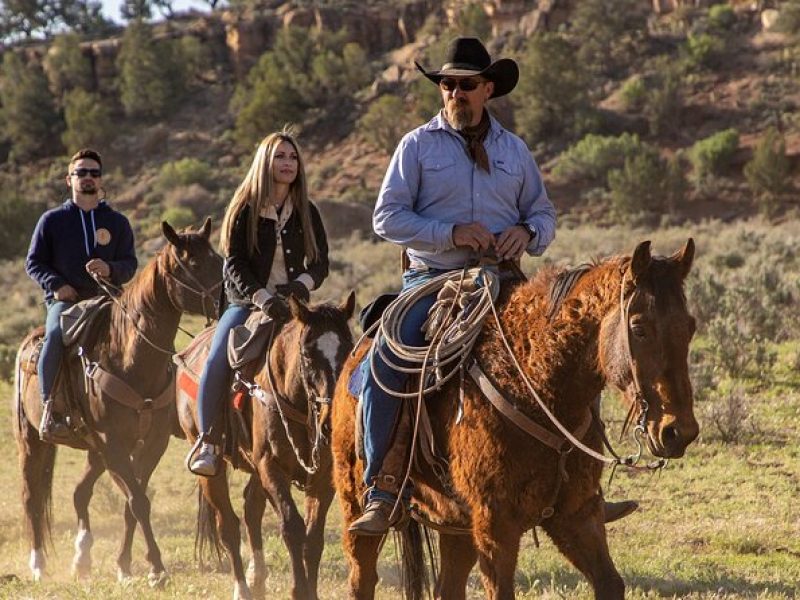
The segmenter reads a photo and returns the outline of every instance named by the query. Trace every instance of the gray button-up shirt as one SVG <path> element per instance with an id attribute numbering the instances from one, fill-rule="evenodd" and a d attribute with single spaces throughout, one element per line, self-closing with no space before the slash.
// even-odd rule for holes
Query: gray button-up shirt
<path id="1" fill-rule="evenodd" d="M 479 168 L 467 154 L 465 140 L 447 123 L 441 112 L 429 122 L 405 135 L 396 149 L 385 176 L 373 214 L 373 226 L 376 233 L 384 239 L 406 247 L 412 265 L 446 269 L 461 268 L 469 257 L 470 249 L 454 247 L 452 233 L 455 225 L 479 222 L 496 235 L 517 224 L 525 223 L 536 232 L 526 251 L 532 255 L 541 255 L 555 237 L 556 213 L 544 187 L 539 169 L 525 143 L 517 136 L 506 130 L 492 116 L 490 130 L 485 141 L 485 148 L 489 157 L 490 174 Z"/>

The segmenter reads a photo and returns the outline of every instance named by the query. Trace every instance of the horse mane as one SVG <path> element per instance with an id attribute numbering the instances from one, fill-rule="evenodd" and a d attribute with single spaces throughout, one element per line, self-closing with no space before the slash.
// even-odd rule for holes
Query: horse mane
<path id="1" fill-rule="evenodd" d="M 132 279 L 112 306 L 108 323 L 107 348 L 109 355 L 119 357 L 124 370 L 132 365 L 133 353 L 137 343 L 138 335 L 135 321 L 148 314 L 152 315 L 156 308 L 159 289 L 158 284 L 163 273 L 168 272 L 174 267 L 175 257 L 170 250 L 171 246 L 167 244 Z"/>

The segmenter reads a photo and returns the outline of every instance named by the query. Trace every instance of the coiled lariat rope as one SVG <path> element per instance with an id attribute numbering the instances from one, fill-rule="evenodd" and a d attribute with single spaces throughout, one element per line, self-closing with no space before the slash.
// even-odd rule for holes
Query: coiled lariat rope
<path id="1" fill-rule="evenodd" d="M 371 373 L 377 385 L 387 394 L 400 399 L 416 398 L 439 389 L 455 375 L 469 358 L 473 347 L 482 329 L 484 320 L 491 312 L 493 303 L 500 290 L 499 276 L 495 271 L 482 268 L 466 268 L 459 271 L 445 273 L 404 292 L 399 298 L 392 302 L 383 314 L 376 332 L 370 363 Z M 458 306 L 458 300 L 466 280 L 476 281 L 487 293 L 479 293 L 477 300 L 456 313 L 454 320 L 442 319 L 428 346 L 412 346 L 404 344 L 401 339 L 401 326 L 409 310 L 421 299 L 437 292 L 448 282 L 454 282 L 457 286 L 449 311 L 454 311 Z M 420 377 L 420 389 L 413 392 L 393 390 L 382 382 L 376 370 L 376 354 L 393 370 Z M 381 340 L 385 342 L 392 354 L 405 364 L 398 364 L 381 348 Z M 429 385 L 430 374 L 436 375 Z"/>

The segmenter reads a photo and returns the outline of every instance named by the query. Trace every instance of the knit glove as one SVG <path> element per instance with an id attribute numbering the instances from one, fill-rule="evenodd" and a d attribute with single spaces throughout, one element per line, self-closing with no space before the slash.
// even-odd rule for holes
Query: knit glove
<path id="1" fill-rule="evenodd" d="M 297 299 L 307 303 L 310 299 L 310 293 L 307 287 L 300 281 L 295 280 L 285 284 L 276 286 L 276 294 L 287 299 L 292 295 Z"/>

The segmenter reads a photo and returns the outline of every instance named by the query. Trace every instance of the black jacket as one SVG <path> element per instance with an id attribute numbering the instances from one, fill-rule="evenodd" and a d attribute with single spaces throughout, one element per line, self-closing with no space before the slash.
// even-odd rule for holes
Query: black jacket
<path id="1" fill-rule="evenodd" d="M 257 236 L 257 250 L 249 257 L 247 247 L 247 226 L 250 215 L 250 207 L 245 205 L 235 220 L 231 234 L 229 255 L 225 259 L 223 276 L 226 299 L 230 304 L 251 305 L 252 295 L 259 289 L 265 287 L 270 275 L 276 246 L 275 220 L 259 217 Z M 314 290 L 320 286 L 329 273 L 328 246 L 325 230 L 318 209 L 310 202 L 311 219 L 318 250 L 318 258 L 314 263 L 307 263 L 305 253 L 303 231 L 299 210 L 296 206 L 281 233 L 282 244 L 288 279 L 292 281 L 305 272 L 314 280 Z"/>

